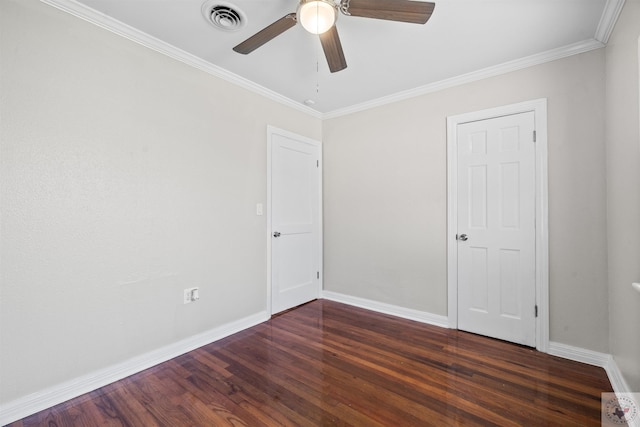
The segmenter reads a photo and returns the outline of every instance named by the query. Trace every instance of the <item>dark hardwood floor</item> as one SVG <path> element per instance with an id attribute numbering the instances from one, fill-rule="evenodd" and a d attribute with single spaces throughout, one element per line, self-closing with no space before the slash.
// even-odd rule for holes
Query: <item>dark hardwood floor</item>
<path id="1" fill-rule="evenodd" d="M 269 321 L 191 352 L 133 376 L 14 423 L 10 426 L 309 426 L 446 426 L 450 425 L 513 426 L 600 426 L 600 393 L 613 390 L 603 369 L 543 354 L 532 349 L 463 332 L 426 325 L 320 299 L 282 314 Z"/>

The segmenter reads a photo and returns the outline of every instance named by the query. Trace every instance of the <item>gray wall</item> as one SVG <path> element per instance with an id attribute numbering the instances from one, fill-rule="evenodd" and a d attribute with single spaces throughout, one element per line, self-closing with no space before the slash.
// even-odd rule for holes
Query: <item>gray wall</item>
<path id="1" fill-rule="evenodd" d="M 608 353 L 608 316 L 604 122 L 605 88 L 605 50 L 602 49 L 342 117 L 326 120 L 323 124 L 324 163 L 325 288 L 331 291 L 446 316 L 446 116 L 454 115 L 539 98 L 548 98 L 550 274 L 550 337 L 552 341 Z"/>
<path id="2" fill-rule="evenodd" d="M 640 129 L 639 88 L 640 74 L 638 68 L 640 25 L 640 0 L 627 0 L 623 10 L 606 49 L 606 81 L 607 97 L 606 110 L 607 197 L 609 269 L 608 276 L 609 284 L 610 350 L 617 364 L 631 389 L 640 393 L 640 294 L 632 290 L 630 283 L 640 281 Z"/>
<path id="3" fill-rule="evenodd" d="M 325 240 L 325 289 L 446 316 L 446 116 L 544 97 L 549 99 L 549 130 L 551 340 L 613 354 L 632 388 L 640 391 L 638 295 L 631 293 L 630 282 L 640 280 L 640 143 L 638 139 L 638 0 L 629 0 L 607 48 L 324 122 L 273 102 L 149 50 L 33 0 L 1 0 L 0 13 L 0 313 L 0 404 L 115 364 L 266 309 L 265 217 L 255 217 L 255 203 L 266 203 L 266 124 L 271 124 L 324 142 Z M 182 288 L 199 285 L 203 299 L 196 304 L 181 305 Z"/>
<path id="4" fill-rule="evenodd" d="M 256 203 L 266 203 L 266 128 L 268 123 L 315 139 L 321 139 L 321 121 L 211 76 L 34 0 L 1 0 L 0 5 L 0 113 L 2 117 L 0 156 L 1 235 L 0 246 L 0 404 L 109 366 L 267 309 L 265 216 L 256 216 Z M 199 285 L 202 299 L 196 304 L 182 304 L 182 289 Z"/>

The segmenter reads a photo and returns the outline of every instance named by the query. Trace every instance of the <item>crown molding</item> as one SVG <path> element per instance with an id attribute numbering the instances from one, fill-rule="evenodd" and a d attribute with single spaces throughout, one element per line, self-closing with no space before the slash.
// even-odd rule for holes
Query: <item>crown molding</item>
<path id="1" fill-rule="evenodd" d="M 279 103 L 322 120 L 335 118 L 423 95 L 511 72 L 604 47 L 613 29 L 626 0 L 607 0 L 594 39 L 587 40 L 483 69 L 432 83 L 415 88 L 325 113 L 320 112 L 220 67 L 214 65 L 196 56 L 186 52 L 74 0 L 39 0 L 42 2 L 100 27 L 134 42 L 196 68 L 209 74 L 251 91 Z"/>
<path id="2" fill-rule="evenodd" d="M 590 51 L 606 46 L 595 39 L 591 39 L 529 56 L 458 76 L 442 80 L 412 89 L 351 106 L 323 114 L 322 119 L 330 119 L 366 110 L 450 88 L 519 70 Z"/>
<path id="3" fill-rule="evenodd" d="M 251 91 L 279 103 L 317 118 L 321 120 L 322 114 L 318 111 L 301 104 L 229 71 L 214 65 L 198 57 L 169 44 L 104 14 L 74 0 L 39 0 L 42 2 L 84 20 L 141 45 L 219 78 Z"/>
<path id="4" fill-rule="evenodd" d="M 613 30 L 626 0 L 607 0 L 596 31 L 595 39 L 603 44 L 607 44 L 610 36 Z"/>

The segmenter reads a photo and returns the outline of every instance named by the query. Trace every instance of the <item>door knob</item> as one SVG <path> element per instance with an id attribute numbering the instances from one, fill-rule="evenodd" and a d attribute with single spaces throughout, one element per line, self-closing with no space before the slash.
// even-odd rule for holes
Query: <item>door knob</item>
<path id="1" fill-rule="evenodd" d="M 466 241 L 468 240 L 468 236 L 466 234 L 462 234 L 458 236 L 457 239 L 461 241 Z"/>
<path id="2" fill-rule="evenodd" d="M 275 237 L 276 238 L 281 236 L 281 233 L 277 231 L 273 233 L 273 237 Z"/>

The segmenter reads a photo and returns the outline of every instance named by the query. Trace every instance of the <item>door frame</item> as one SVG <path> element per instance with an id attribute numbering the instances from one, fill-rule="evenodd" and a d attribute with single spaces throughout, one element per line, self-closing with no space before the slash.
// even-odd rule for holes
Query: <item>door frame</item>
<path id="1" fill-rule="evenodd" d="M 547 353 L 549 346 L 549 310 L 548 233 L 548 203 L 547 98 L 534 100 L 447 117 L 447 257 L 448 321 L 449 328 L 458 329 L 458 278 L 457 269 L 458 265 L 457 242 L 456 238 L 458 209 L 457 202 L 458 191 L 457 172 L 457 125 L 527 112 L 534 112 L 534 128 L 536 133 L 535 152 L 535 270 L 536 302 L 538 313 L 536 320 L 535 344 L 538 351 Z"/>
<path id="2" fill-rule="evenodd" d="M 318 226 L 318 268 L 320 273 L 318 283 L 318 295 L 321 295 L 323 287 L 323 199 L 322 185 L 323 173 L 322 142 L 302 136 L 286 130 L 281 129 L 271 125 L 267 125 L 267 193 L 266 226 L 267 263 L 266 267 L 267 277 L 267 300 L 266 305 L 268 314 L 272 316 L 272 294 L 273 290 L 272 283 L 272 234 L 273 230 L 272 223 L 272 139 L 273 135 L 278 135 L 295 140 L 298 142 L 315 146 L 319 148 L 319 169 L 318 216 L 319 223 Z"/>

